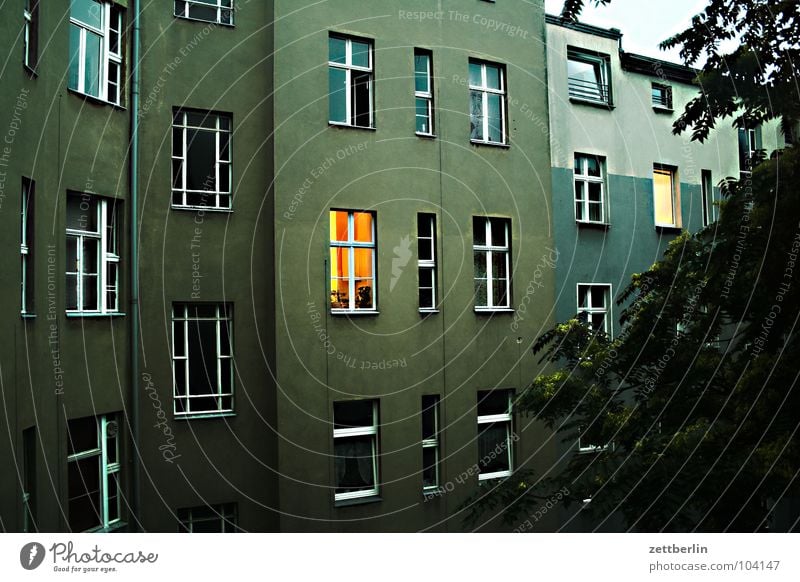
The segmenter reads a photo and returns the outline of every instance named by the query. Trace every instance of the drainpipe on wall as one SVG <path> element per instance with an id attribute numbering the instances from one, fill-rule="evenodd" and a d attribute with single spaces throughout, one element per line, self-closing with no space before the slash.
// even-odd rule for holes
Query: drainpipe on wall
<path id="1" fill-rule="evenodd" d="M 139 280 L 138 257 L 138 160 L 139 91 L 140 11 L 139 0 L 132 0 L 132 44 L 131 87 L 131 136 L 130 159 L 130 317 L 130 355 L 131 423 L 133 447 L 132 496 L 131 508 L 132 516 L 132 531 L 141 530 L 139 519 L 140 503 L 140 474 L 141 456 L 139 448 L 139 438 L 140 418 L 138 389 L 139 383 Z"/>

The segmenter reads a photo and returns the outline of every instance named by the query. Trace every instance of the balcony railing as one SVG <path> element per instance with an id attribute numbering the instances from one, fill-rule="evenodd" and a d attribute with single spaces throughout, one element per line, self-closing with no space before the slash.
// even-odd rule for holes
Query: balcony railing
<path id="1" fill-rule="evenodd" d="M 568 81 L 569 97 L 574 98 L 608 104 L 609 102 L 609 85 L 594 81 L 588 81 L 584 79 L 569 77 Z"/>

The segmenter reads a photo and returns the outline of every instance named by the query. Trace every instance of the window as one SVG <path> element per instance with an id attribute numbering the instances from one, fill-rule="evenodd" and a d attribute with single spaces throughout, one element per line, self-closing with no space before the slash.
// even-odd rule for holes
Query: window
<path id="1" fill-rule="evenodd" d="M 117 216 L 117 201 L 86 194 L 69 193 L 67 197 L 66 260 L 67 264 L 66 279 L 66 309 L 68 313 L 93 313 L 106 314 L 118 312 L 119 294 L 119 262 Z"/>
<path id="2" fill-rule="evenodd" d="M 596 331 L 600 331 L 610 335 L 610 306 L 611 286 L 607 284 L 578 284 L 577 292 L 578 294 L 578 317 L 580 321 L 589 325 Z"/>
<path id="3" fill-rule="evenodd" d="M 596 444 L 602 441 L 598 433 L 599 424 L 592 423 L 588 428 L 583 426 L 579 428 L 579 436 L 577 446 L 578 453 L 596 453 L 608 450 L 613 444 L 608 443 L 604 444 Z"/>
<path id="4" fill-rule="evenodd" d="M 120 89 L 122 60 L 122 9 L 115 3 L 97 0 L 71 0 L 70 21 L 70 43 L 69 88 L 78 92 L 115 104 L 120 104 L 121 93 Z"/>
<path id="5" fill-rule="evenodd" d="M 716 208 L 714 205 L 714 197 L 712 177 L 711 171 L 703 169 L 701 172 L 701 188 L 702 200 L 703 222 L 704 227 L 716 221 Z"/>
<path id="6" fill-rule="evenodd" d="M 331 210 L 330 218 L 331 310 L 339 311 L 375 310 L 375 218 L 373 213 L 341 210 Z"/>
<path id="7" fill-rule="evenodd" d="M 568 85 L 569 97 L 580 100 L 600 103 L 610 105 L 611 101 L 609 74 L 609 59 L 608 55 L 568 48 Z"/>
<path id="8" fill-rule="evenodd" d="M 510 220 L 501 218 L 473 217 L 474 241 L 474 257 L 475 305 L 476 309 L 510 308 Z"/>
<path id="9" fill-rule="evenodd" d="M 329 123 L 357 127 L 374 128 L 373 99 L 373 68 L 372 41 L 341 36 L 330 34 L 329 40 Z"/>
<path id="10" fill-rule="evenodd" d="M 179 522 L 179 533 L 228 533 L 237 532 L 237 508 L 235 503 L 220 504 L 181 509 L 177 511 Z"/>
<path id="11" fill-rule="evenodd" d="M 115 415 L 105 415 L 97 417 L 87 417 L 68 421 L 68 520 L 70 531 L 77 532 L 104 529 L 120 521 L 121 500 L 120 491 L 120 469 L 118 425 Z"/>
<path id="12" fill-rule="evenodd" d="M 478 429 L 479 463 L 479 481 L 510 476 L 513 466 L 513 445 L 514 439 L 512 433 L 512 390 L 478 391 L 477 419 Z"/>
<path id="13" fill-rule="evenodd" d="M 23 177 L 21 191 L 21 217 L 20 246 L 21 268 L 21 311 L 22 315 L 34 313 L 34 279 L 35 275 L 34 264 L 34 246 L 35 242 L 34 219 L 34 197 L 35 185 L 33 180 Z"/>
<path id="14" fill-rule="evenodd" d="M 761 126 L 751 128 L 738 128 L 739 156 L 740 172 L 745 173 L 749 173 L 754 165 L 756 153 L 762 148 L 762 141 Z"/>
<path id="15" fill-rule="evenodd" d="M 605 159 L 597 156 L 582 154 L 575 154 L 574 163 L 575 198 L 575 214 L 577 222 L 592 223 L 603 223 L 607 222 L 605 187 Z"/>
<path id="16" fill-rule="evenodd" d="M 172 328 L 174 397 L 174 413 L 178 416 L 204 415 L 233 412 L 233 390 L 234 370 L 232 337 L 233 317 L 231 304 L 193 304 L 177 303 L 173 305 Z"/>
<path id="17" fill-rule="evenodd" d="M 470 139 L 474 142 L 502 144 L 506 143 L 505 109 L 506 103 L 505 71 L 501 65 L 479 61 L 469 60 L 470 117 Z"/>
<path id="18" fill-rule="evenodd" d="M 334 402 L 334 428 L 333 432 L 334 444 L 335 501 L 378 495 L 378 404 L 376 400 Z"/>
<path id="19" fill-rule="evenodd" d="M 677 184 L 677 169 L 672 167 L 655 164 L 653 172 L 653 190 L 655 213 L 655 226 L 679 228 L 681 224 L 679 194 Z"/>
<path id="20" fill-rule="evenodd" d="M 24 17 L 24 52 L 23 63 L 28 69 L 33 70 L 36 68 L 38 60 L 38 22 L 39 0 L 25 0 L 23 15 Z"/>
<path id="21" fill-rule="evenodd" d="M 440 399 L 438 395 L 423 395 L 422 400 L 422 441 L 423 491 L 427 492 L 438 490 L 440 482 L 439 477 L 439 469 L 440 449 L 439 436 L 440 432 L 439 405 Z"/>
<path id="22" fill-rule="evenodd" d="M 414 51 L 415 69 L 415 101 L 416 133 L 429 136 L 434 134 L 433 113 L 432 61 L 431 52 L 418 49 Z"/>
<path id="23" fill-rule="evenodd" d="M 233 25 L 233 0 L 175 0 L 174 14 L 179 17 L 227 25 Z"/>
<path id="24" fill-rule="evenodd" d="M 35 496 L 36 480 L 36 431 L 35 427 L 31 427 L 24 430 L 22 434 L 22 443 L 23 447 L 22 460 L 22 468 L 21 472 L 22 482 L 23 522 L 23 533 L 29 533 L 37 531 L 36 518 L 36 500 Z"/>
<path id="25" fill-rule="evenodd" d="M 436 291 L 437 287 L 436 264 L 436 218 L 434 214 L 418 214 L 418 268 L 419 290 L 419 310 L 424 311 L 436 310 Z"/>
<path id="26" fill-rule="evenodd" d="M 231 209 L 231 133 L 232 119 L 228 114 L 180 109 L 175 109 L 173 120 L 172 169 L 173 175 L 172 198 L 172 206 L 178 208 L 198 208 L 220 210 Z"/>
<path id="27" fill-rule="evenodd" d="M 672 89 L 670 86 L 657 83 L 652 83 L 651 89 L 652 105 L 657 109 L 673 110 Z"/>

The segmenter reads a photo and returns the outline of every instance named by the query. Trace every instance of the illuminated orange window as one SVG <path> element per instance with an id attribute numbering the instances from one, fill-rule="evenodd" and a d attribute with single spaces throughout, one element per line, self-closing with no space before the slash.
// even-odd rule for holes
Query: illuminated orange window
<path id="1" fill-rule="evenodd" d="M 654 217 L 656 226 L 681 227 L 680 206 L 680 202 L 675 169 L 667 166 L 655 165 L 653 172 Z"/>
<path id="2" fill-rule="evenodd" d="M 373 213 L 341 210 L 331 210 L 330 215 L 330 286 L 331 310 L 339 311 L 376 310 L 375 294 L 375 221 Z"/>

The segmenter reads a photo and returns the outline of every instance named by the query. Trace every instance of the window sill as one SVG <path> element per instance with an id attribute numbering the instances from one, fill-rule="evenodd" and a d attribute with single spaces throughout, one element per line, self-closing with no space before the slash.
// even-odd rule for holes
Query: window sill
<path id="1" fill-rule="evenodd" d="M 610 228 L 611 224 L 607 222 L 596 222 L 576 220 L 576 226 L 583 228 L 595 229 L 606 230 Z"/>
<path id="2" fill-rule="evenodd" d="M 377 310 L 337 310 L 331 309 L 331 315 L 340 316 L 377 316 L 380 312 Z"/>
<path id="3" fill-rule="evenodd" d="M 683 230 L 681 226 L 671 225 L 662 225 L 656 224 L 655 227 L 656 231 L 663 233 L 679 233 Z"/>
<path id="4" fill-rule="evenodd" d="M 126 111 L 125 107 L 88 94 L 83 93 L 74 89 L 67 87 L 68 92 L 82 99 L 91 103 L 99 105 L 110 106 L 115 109 L 121 111 Z"/>
<path id="5" fill-rule="evenodd" d="M 28 320 L 33 320 L 37 318 L 36 314 L 32 313 L 20 313 L 20 315 L 21 319 Z"/>
<path id="6" fill-rule="evenodd" d="M 193 212 L 202 211 L 206 212 L 225 213 L 233 213 L 233 208 L 222 208 L 206 206 L 192 206 L 188 205 L 187 206 L 170 204 L 170 208 L 173 210 L 189 211 Z M 217 193 L 210 193 L 209 196 L 215 196 Z M 227 193 L 224 195 L 228 195 Z"/>
<path id="7" fill-rule="evenodd" d="M 376 131 L 376 127 L 351 125 L 349 124 L 329 121 L 329 127 L 345 129 L 360 130 L 364 130 L 374 132 Z"/>
<path id="8" fill-rule="evenodd" d="M 421 138 L 431 140 L 436 139 L 437 135 L 435 134 L 429 133 L 415 132 L 415 135 Z"/>
<path id="9" fill-rule="evenodd" d="M 439 309 L 432 308 L 428 309 L 424 308 L 421 308 L 418 310 L 420 314 L 424 316 L 427 315 L 440 313 Z"/>
<path id="10" fill-rule="evenodd" d="M 501 471 L 503 472 L 490 473 L 485 475 L 481 474 L 478 475 L 478 479 L 479 485 L 489 484 L 489 482 L 506 479 L 512 475 L 512 471 Z"/>
<path id="11" fill-rule="evenodd" d="M 95 318 L 116 317 L 120 317 L 125 316 L 125 313 L 121 312 L 93 313 L 95 312 L 66 312 L 66 318 Z"/>
<path id="12" fill-rule="evenodd" d="M 574 97 L 569 97 L 569 101 L 574 104 L 585 105 L 607 110 L 614 110 L 614 105 L 608 102 L 600 101 L 596 101 L 582 98 Z"/>
<path id="13" fill-rule="evenodd" d="M 38 74 L 35 68 L 23 63 L 23 67 L 26 72 L 29 76 L 30 78 L 34 79 L 38 77 Z"/>
<path id="14" fill-rule="evenodd" d="M 119 532 L 125 530 L 128 526 L 127 522 L 122 521 L 118 521 L 104 527 L 99 527 L 89 530 L 83 533 L 112 533 Z"/>
<path id="15" fill-rule="evenodd" d="M 361 505 L 365 505 L 375 503 L 382 502 L 382 497 L 376 494 L 367 496 L 345 499 L 334 500 L 334 507 L 339 508 Z"/>
<path id="16" fill-rule="evenodd" d="M 174 17 L 179 20 L 185 20 L 187 21 L 208 24 L 225 27 L 231 29 L 235 28 L 234 23 L 223 23 L 223 22 L 207 20 L 189 17 L 190 16 L 185 16 L 173 14 Z"/>
<path id="17" fill-rule="evenodd" d="M 232 411 L 225 411 L 227 412 L 209 413 L 200 413 L 174 414 L 174 420 L 198 420 L 207 419 L 224 418 L 235 417 L 236 413 Z"/>
<path id="18" fill-rule="evenodd" d="M 483 307 L 475 307 L 473 311 L 477 314 L 483 314 L 506 313 L 513 313 L 515 312 L 514 308 L 506 307 L 489 308 Z"/>
<path id="19" fill-rule="evenodd" d="M 422 494 L 424 499 L 427 500 L 439 497 L 445 493 L 445 489 L 441 486 L 435 486 L 433 487 L 423 488 Z"/>
<path id="20" fill-rule="evenodd" d="M 510 145 L 506 143 L 486 141 L 470 139 L 470 144 L 477 146 L 485 146 L 498 148 L 503 149 L 510 149 Z"/>
<path id="21" fill-rule="evenodd" d="M 674 113 L 674 109 L 670 107 L 668 107 L 657 105 L 652 105 L 653 111 L 657 113 L 670 114 Z"/>

